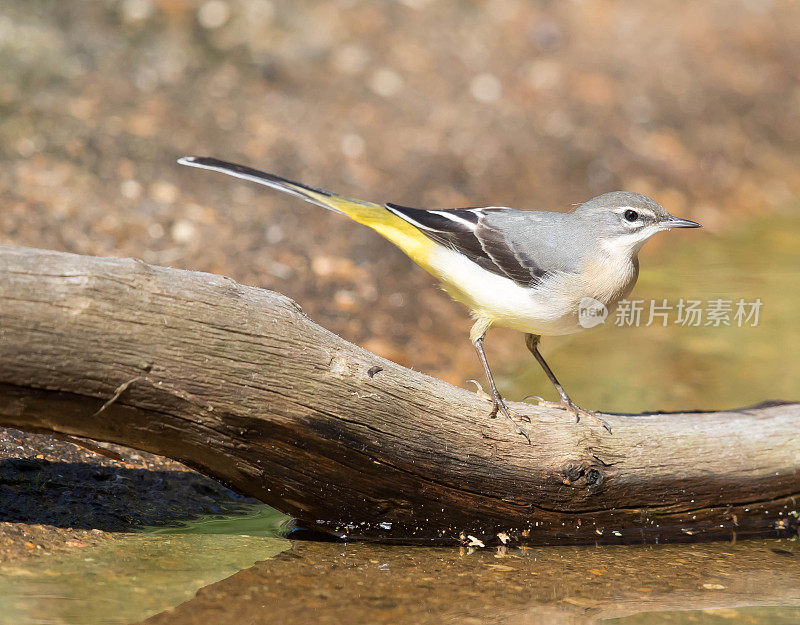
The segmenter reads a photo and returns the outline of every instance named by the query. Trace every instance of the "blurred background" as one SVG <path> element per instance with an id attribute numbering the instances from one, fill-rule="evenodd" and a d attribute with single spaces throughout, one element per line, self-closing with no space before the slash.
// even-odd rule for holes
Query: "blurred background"
<path id="1" fill-rule="evenodd" d="M 641 280 L 632 298 L 763 300 L 758 327 L 613 327 L 543 341 L 543 352 L 575 400 L 584 407 L 611 410 L 725 408 L 772 398 L 798 399 L 800 276 L 800 4 L 786 0 L 709 0 L 705 2 L 582 0 L 556 2 L 423 0 L 314 2 L 299 0 L 126 0 L 98 2 L 4 0 L 0 9 L 0 242 L 87 254 L 138 257 L 152 263 L 225 274 L 241 282 L 280 291 L 296 299 L 316 322 L 383 356 L 463 386 L 482 372 L 467 337 L 470 319 L 429 277 L 378 235 L 337 215 L 241 181 L 176 165 L 175 158 L 185 154 L 210 155 L 243 163 L 358 198 L 425 207 L 497 205 L 564 210 L 603 192 L 624 188 L 650 195 L 675 215 L 701 221 L 704 230 L 662 233 L 643 250 Z M 495 330 L 486 345 L 502 389 L 512 398 L 552 391 L 515 332 Z"/>

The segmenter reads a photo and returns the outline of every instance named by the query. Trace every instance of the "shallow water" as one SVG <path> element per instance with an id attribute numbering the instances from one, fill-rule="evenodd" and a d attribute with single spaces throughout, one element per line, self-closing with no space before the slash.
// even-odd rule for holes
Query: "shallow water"
<path id="1" fill-rule="evenodd" d="M 49 624 L 79 625 L 124 624 L 152 617 L 149 623 L 265 623 L 521 623 L 649 625 L 686 623 L 777 624 L 800 622 L 800 543 L 795 540 L 762 540 L 694 545 L 571 547 L 500 550 L 392 547 L 380 545 L 290 541 L 279 537 L 281 517 L 258 505 L 250 514 L 203 519 L 179 529 L 126 536 L 107 544 L 67 556 L 54 556 L 0 572 L 0 622 L 4 625 Z"/>
<path id="2" fill-rule="evenodd" d="M 82 549 L 66 554 L 47 556 L 0 568 L 0 625 L 64 624 L 75 625 L 124 624 L 140 620 L 187 600 L 200 588 L 218 581 L 288 548 L 290 542 L 280 537 L 280 524 L 286 517 L 266 506 L 258 505 L 245 514 L 206 517 L 172 528 L 161 527 L 134 534 L 123 534 L 101 546 Z"/>
<path id="3" fill-rule="evenodd" d="M 182 526 L 120 536 L 105 544 L 66 555 L 45 556 L 0 570 L 0 625 L 55 624 L 69 625 L 124 624 L 152 617 L 150 623 L 403 623 L 614 624 L 618 625 L 703 624 L 800 624 L 800 544 L 795 540 L 756 540 L 730 544 L 535 548 L 506 552 L 293 541 L 281 537 L 284 517 L 261 505 L 244 514 L 204 518 Z M 795 213 L 779 221 L 756 222 L 719 237 L 699 231 L 644 255 L 640 283 L 630 299 L 763 300 L 757 327 L 730 325 L 616 327 L 611 317 L 602 329 L 545 342 L 544 353 L 578 402 L 592 408 L 630 412 L 648 409 L 721 408 L 752 404 L 767 399 L 798 398 L 800 335 L 798 331 L 800 256 L 800 218 Z M 536 366 L 520 351 L 520 360 L 506 364 L 502 381 L 514 399 L 548 385 Z"/>

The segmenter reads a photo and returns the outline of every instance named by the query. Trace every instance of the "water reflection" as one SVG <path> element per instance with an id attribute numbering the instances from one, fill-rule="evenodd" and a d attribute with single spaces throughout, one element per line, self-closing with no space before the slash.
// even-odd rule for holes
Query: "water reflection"
<path id="1" fill-rule="evenodd" d="M 800 543 L 788 540 L 745 541 L 738 544 L 534 548 L 504 551 L 288 541 L 274 537 L 280 517 L 262 509 L 251 515 L 199 522 L 196 533 L 186 526 L 182 533 L 134 535 L 70 556 L 45 559 L 0 573 L 0 623 L 7 625 L 45 624 L 82 625 L 127 623 L 153 615 L 146 623 L 176 625 L 215 622 L 215 624 L 350 623 L 401 624 L 452 623 L 651 625 L 665 623 L 786 624 L 800 622 Z M 274 536 L 246 536 L 234 533 L 249 527 Z"/>
<path id="2" fill-rule="evenodd" d="M 260 504 L 246 514 L 224 517 L 206 517 L 171 529 L 161 528 L 150 533 L 118 535 L 116 539 L 97 547 L 79 550 L 65 555 L 46 556 L 0 569 L 0 625 L 122 625 L 148 617 L 191 598 L 198 589 L 218 581 L 288 548 L 290 542 L 277 536 L 277 529 L 284 516 Z"/>
<path id="3" fill-rule="evenodd" d="M 219 625 L 238 623 L 377 623 L 416 624 L 435 623 L 552 624 L 637 623 L 795 623 L 800 617 L 800 549 L 796 541 L 773 541 L 650 547 L 625 546 L 536 548 L 505 553 L 434 548 L 402 548 L 361 544 L 293 543 L 292 549 L 207 588 L 182 606 L 147 621 L 152 624 L 197 623 L 212 613 Z"/>

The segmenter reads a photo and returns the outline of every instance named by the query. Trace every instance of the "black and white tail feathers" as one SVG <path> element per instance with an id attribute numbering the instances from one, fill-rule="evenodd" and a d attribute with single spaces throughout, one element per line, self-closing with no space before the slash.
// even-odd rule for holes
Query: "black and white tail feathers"
<path id="1" fill-rule="evenodd" d="M 322 202 L 319 196 L 332 199 L 335 195 L 327 191 L 297 182 L 246 166 L 225 161 L 210 157 L 185 156 L 177 160 L 178 164 L 216 171 L 242 179 L 258 183 L 287 193 L 336 212 L 342 212 L 330 203 Z"/>

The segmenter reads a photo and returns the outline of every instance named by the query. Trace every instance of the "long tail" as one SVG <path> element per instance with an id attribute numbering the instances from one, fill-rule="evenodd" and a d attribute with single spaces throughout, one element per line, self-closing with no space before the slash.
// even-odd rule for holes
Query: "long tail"
<path id="1" fill-rule="evenodd" d="M 392 213 L 383 205 L 351 199 L 249 167 L 209 157 L 180 157 L 177 162 L 183 165 L 212 170 L 261 184 L 295 196 L 322 207 L 347 216 L 359 223 L 366 225 L 382 235 L 401 249 L 416 262 L 425 268 L 429 269 L 428 259 L 436 245 L 415 227 Z"/>

